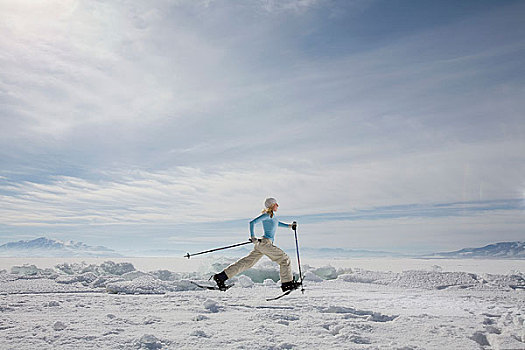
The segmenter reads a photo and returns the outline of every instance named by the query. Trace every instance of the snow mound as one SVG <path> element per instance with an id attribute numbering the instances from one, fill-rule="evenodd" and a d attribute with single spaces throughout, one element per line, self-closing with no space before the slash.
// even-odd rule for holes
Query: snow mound
<path id="1" fill-rule="evenodd" d="M 475 274 L 460 272 L 437 272 L 415 271 L 406 271 L 399 274 L 397 278 L 391 285 L 395 286 L 415 288 L 434 289 L 443 289 L 451 287 L 469 288 L 478 286 L 480 282 L 478 280 Z"/>
<path id="2" fill-rule="evenodd" d="M 47 277 L 56 276 L 56 272 L 51 269 L 41 269 L 37 267 L 34 265 L 25 264 L 22 266 L 13 266 L 11 269 L 11 274 L 12 274 L 25 277 Z"/>
<path id="3" fill-rule="evenodd" d="M 323 280 L 323 279 L 312 272 L 311 271 L 307 271 L 304 275 L 304 279 L 305 281 L 318 282 L 322 282 Z"/>
<path id="4" fill-rule="evenodd" d="M 105 287 L 108 293 L 117 294 L 164 294 L 170 292 L 178 292 L 198 289 L 197 287 L 188 281 L 162 281 L 150 275 L 146 275 L 134 279 L 130 281 L 124 280 L 107 283 Z"/>
<path id="5" fill-rule="evenodd" d="M 75 274 L 79 274 L 87 272 L 91 272 L 98 276 L 103 275 L 113 275 L 120 276 L 125 274 L 129 272 L 135 271 L 135 267 L 131 263 L 125 262 L 120 263 L 116 263 L 112 261 L 107 261 L 99 265 L 91 264 L 87 265 L 85 262 L 79 263 L 64 263 L 56 265 L 55 268 L 62 272 L 62 273 L 71 275 Z"/>
<path id="6" fill-rule="evenodd" d="M 53 324 L 53 329 L 56 331 L 61 331 L 67 328 L 67 325 L 64 323 L 60 321 L 58 321 Z"/>
<path id="7" fill-rule="evenodd" d="M 193 281 L 206 285 L 215 285 L 208 281 L 210 274 L 209 270 L 199 273 L 177 273 L 166 270 L 147 272 L 139 271 L 129 262 L 116 263 L 109 260 L 99 265 L 82 263 L 65 263 L 56 265 L 54 269 L 41 269 L 34 265 L 12 266 L 10 274 L 5 271 L 0 273 L 0 286 L 3 294 L 31 293 L 102 292 L 121 294 L 164 294 L 172 292 L 193 291 L 199 289 L 189 281 Z M 402 288 L 415 288 L 436 290 L 451 289 L 525 290 L 525 275 L 517 270 L 507 275 L 487 274 L 475 274 L 463 272 L 444 272 L 437 268 L 430 270 L 414 270 L 399 272 L 383 272 L 358 269 L 337 269 L 329 265 L 318 268 L 304 265 L 304 280 L 308 283 L 321 283 L 334 279 L 345 282 L 387 285 Z M 233 278 L 232 282 L 236 283 L 236 288 L 251 288 L 258 284 L 273 288 L 278 287 L 279 275 L 279 266 L 268 260 Z M 218 267 L 213 264 L 212 268 Z"/>
<path id="8" fill-rule="evenodd" d="M 42 278 L 34 279 L 21 278 L 2 282 L 0 282 L 0 289 L 3 294 L 36 294 L 59 293 L 78 293 L 82 292 L 85 293 L 100 292 L 100 290 L 95 290 L 90 286 L 86 286 L 80 283 L 76 283 L 68 284 L 58 283 L 53 279 Z"/>
<path id="9" fill-rule="evenodd" d="M 196 330 L 192 332 L 191 331 L 190 336 L 192 336 L 204 338 L 209 338 L 211 337 L 204 332 L 205 331 L 200 330 Z"/>
<path id="10" fill-rule="evenodd" d="M 163 281 L 173 281 L 182 279 L 182 274 L 180 273 L 175 273 L 168 270 L 158 270 L 150 273 L 150 274 Z"/>
<path id="11" fill-rule="evenodd" d="M 137 340 L 135 344 L 138 349 L 154 350 L 161 349 L 162 349 L 164 345 L 169 345 L 159 339 L 153 335 L 149 334 L 144 334 L 141 338 Z"/>
<path id="12" fill-rule="evenodd" d="M 86 273 L 75 275 L 58 276 L 55 280 L 57 283 L 70 284 L 80 282 L 80 283 L 84 283 L 85 285 L 89 284 L 93 282 L 98 278 L 94 273 L 90 272 L 86 272 Z"/>
<path id="13" fill-rule="evenodd" d="M 60 306 L 60 303 L 57 301 L 51 301 L 44 303 L 43 306 L 46 307 L 56 307 Z"/>
<path id="14" fill-rule="evenodd" d="M 366 283 L 382 284 L 387 285 L 391 283 L 396 279 L 397 275 L 391 272 L 385 272 L 371 271 L 365 270 L 357 269 L 352 272 L 346 273 L 338 276 L 337 278 L 347 282 Z"/>
<path id="15" fill-rule="evenodd" d="M 205 309 L 212 313 L 217 313 L 222 310 L 223 310 L 223 307 L 219 306 L 217 302 L 211 299 L 207 299 L 203 304 Z"/>
<path id="16" fill-rule="evenodd" d="M 196 321 L 200 321 L 207 320 L 210 318 L 204 315 L 198 315 L 194 317 L 193 320 Z"/>
<path id="17" fill-rule="evenodd" d="M 516 273 L 508 275 L 489 275 L 491 274 L 480 275 L 464 272 L 451 272 L 429 271 L 414 270 L 404 271 L 400 273 L 371 271 L 356 269 L 350 273 L 346 273 L 338 276 L 338 279 L 347 282 L 376 284 L 387 285 L 404 288 L 441 289 L 453 288 L 464 289 L 525 289 L 525 276 L 520 273 Z"/>
<path id="18" fill-rule="evenodd" d="M 243 275 L 241 275 L 237 277 L 237 284 L 244 288 L 250 288 L 254 286 L 254 282 L 247 276 Z"/>
<path id="19" fill-rule="evenodd" d="M 311 272 L 316 275 L 322 279 L 326 280 L 335 279 L 338 277 L 338 273 L 336 269 L 329 265 L 328 266 L 320 267 L 321 268 L 312 269 Z"/>
<path id="20" fill-rule="evenodd" d="M 330 306 L 328 307 L 323 307 L 319 308 L 320 312 L 324 313 L 345 314 L 345 318 L 362 318 L 368 321 L 377 322 L 387 322 L 395 320 L 399 315 L 384 315 L 380 313 L 371 311 L 359 310 L 350 307 L 334 306 Z"/>
<path id="21" fill-rule="evenodd" d="M 129 271 L 131 272 L 127 272 L 121 275 L 122 278 L 129 281 L 139 278 L 143 277 L 147 277 L 149 276 L 153 278 L 156 278 L 156 276 L 151 276 L 153 275 L 149 274 L 139 271 Z"/>

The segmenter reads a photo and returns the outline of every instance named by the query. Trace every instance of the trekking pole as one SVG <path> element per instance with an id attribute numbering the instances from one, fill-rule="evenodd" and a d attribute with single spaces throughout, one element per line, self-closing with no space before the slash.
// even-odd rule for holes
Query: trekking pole
<path id="1" fill-rule="evenodd" d="M 189 260 L 191 256 L 199 255 L 216 251 L 221 250 L 227 249 L 247 244 L 252 243 L 249 239 L 248 241 L 241 243 L 236 244 L 224 247 L 218 248 L 213 249 L 196 253 L 192 254 L 188 253 L 183 257 L 187 257 Z"/>
<path id="2" fill-rule="evenodd" d="M 299 252 L 299 248 L 298 243 L 296 227 L 297 229 L 297 224 L 295 221 L 292 223 L 292 227 L 294 231 L 295 236 L 296 250 L 297 257 L 299 270 L 299 274 L 301 286 L 301 292 L 304 293 L 303 280 L 303 276 L 301 270 L 301 266 Z"/>

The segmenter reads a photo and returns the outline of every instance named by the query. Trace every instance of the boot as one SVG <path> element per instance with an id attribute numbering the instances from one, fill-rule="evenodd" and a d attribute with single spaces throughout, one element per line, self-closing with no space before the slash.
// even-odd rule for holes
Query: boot
<path id="1" fill-rule="evenodd" d="M 295 276 L 294 279 L 291 281 L 282 283 L 281 288 L 283 292 L 290 290 L 294 290 L 299 288 L 302 284 L 303 283 L 295 281 Z"/>
<path id="2" fill-rule="evenodd" d="M 217 285 L 220 290 L 225 290 L 227 289 L 225 283 L 225 281 L 229 278 L 223 270 L 221 273 L 213 275 L 213 278 Z"/>

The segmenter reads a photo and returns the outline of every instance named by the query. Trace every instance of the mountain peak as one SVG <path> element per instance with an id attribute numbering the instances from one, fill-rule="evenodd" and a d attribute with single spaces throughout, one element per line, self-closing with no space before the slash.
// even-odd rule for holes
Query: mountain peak
<path id="1" fill-rule="evenodd" d="M 521 241 L 517 241 L 513 242 L 502 242 L 490 244 L 482 247 L 474 248 L 466 248 L 456 251 L 439 253 L 433 254 L 439 256 L 457 258 L 510 258 L 521 259 L 525 258 L 525 242 Z"/>
<path id="2" fill-rule="evenodd" d="M 15 242 L 10 242 L 0 246 L 0 256 L 62 256 L 66 257 L 75 256 L 84 256 L 88 257 L 109 256 L 116 257 L 120 255 L 111 249 L 101 246 L 90 246 L 81 242 L 69 241 L 65 242 L 48 238 L 43 236 L 32 240 L 22 240 Z"/>

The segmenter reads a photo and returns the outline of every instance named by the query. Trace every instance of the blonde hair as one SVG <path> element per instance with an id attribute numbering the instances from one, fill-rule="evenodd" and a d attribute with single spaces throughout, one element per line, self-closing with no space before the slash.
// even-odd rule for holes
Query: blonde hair
<path id="1" fill-rule="evenodd" d="M 269 214 L 269 215 L 272 219 L 274 215 L 274 212 L 272 208 L 266 208 L 262 210 L 262 213 Z"/>

